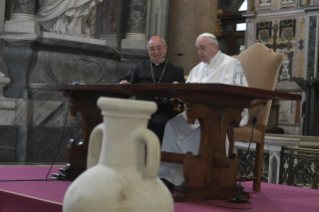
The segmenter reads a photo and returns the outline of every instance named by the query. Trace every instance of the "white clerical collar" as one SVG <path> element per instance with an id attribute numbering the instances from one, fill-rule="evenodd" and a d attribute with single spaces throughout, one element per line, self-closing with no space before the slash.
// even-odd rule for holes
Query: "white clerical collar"
<path id="1" fill-rule="evenodd" d="M 207 63 L 204 64 L 207 66 L 209 66 L 214 64 L 218 58 L 221 53 L 219 50 L 216 55 Z"/>
<path id="2" fill-rule="evenodd" d="M 163 64 L 165 64 L 163 63 L 167 60 L 162 60 L 164 61 L 158 64 L 153 63 L 153 65 L 157 67 Z"/>

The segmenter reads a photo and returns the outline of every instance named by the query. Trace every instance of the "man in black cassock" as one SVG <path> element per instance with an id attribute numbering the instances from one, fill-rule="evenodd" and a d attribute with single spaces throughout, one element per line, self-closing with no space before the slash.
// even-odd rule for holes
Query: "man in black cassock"
<path id="1" fill-rule="evenodd" d="M 184 75 L 184 71 L 181 67 L 174 64 L 170 62 L 165 58 L 167 51 L 167 47 L 166 43 L 164 39 L 158 36 L 153 36 L 155 37 L 151 37 L 147 44 L 147 48 L 148 54 L 150 58 L 147 62 L 144 61 L 138 64 L 123 77 L 117 81 L 120 84 L 148 84 L 152 83 L 156 84 L 163 83 L 185 83 Z M 142 97 L 138 97 L 138 99 L 145 100 L 154 101 L 157 105 L 157 110 L 152 116 L 148 124 L 148 128 L 154 132 L 158 137 L 161 143 L 162 141 L 165 124 L 168 120 L 177 115 L 177 112 L 173 110 L 173 105 L 165 98 L 161 99 Z"/>

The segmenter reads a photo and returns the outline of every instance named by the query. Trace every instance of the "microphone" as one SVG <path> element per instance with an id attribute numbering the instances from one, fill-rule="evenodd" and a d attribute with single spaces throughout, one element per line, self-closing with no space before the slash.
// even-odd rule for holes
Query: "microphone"
<path id="1" fill-rule="evenodd" d="M 134 74 L 136 70 L 137 69 L 142 66 L 152 63 L 161 59 L 166 58 L 166 57 L 175 55 L 176 56 L 183 56 L 183 53 L 175 53 L 177 54 L 172 54 L 166 55 L 164 56 L 151 61 L 148 60 L 137 66 L 133 69 L 131 73 L 130 83 L 131 85 L 134 79 Z"/>
<path id="2" fill-rule="evenodd" d="M 253 117 L 252 122 L 253 127 L 256 123 L 256 117 Z"/>
<path id="3" fill-rule="evenodd" d="M 157 59 L 150 61 L 150 63 L 152 63 L 158 60 L 165 58 L 169 56 L 174 56 L 172 55 L 179 56 L 183 56 L 183 53 L 178 53 L 176 54 L 172 54 L 166 55 Z M 146 60 L 146 62 L 147 62 L 147 61 Z"/>

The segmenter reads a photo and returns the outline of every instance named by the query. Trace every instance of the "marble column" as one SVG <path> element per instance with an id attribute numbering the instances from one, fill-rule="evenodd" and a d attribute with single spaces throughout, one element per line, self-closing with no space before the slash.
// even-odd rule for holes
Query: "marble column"
<path id="1" fill-rule="evenodd" d="M 156 35 L 160 36 L 166 40 L 167 40 L 168 25 L 169 11 L 169 0 L 151 0 L 147 11 L 147 37 L 151 37 L 155 35 Z"/>
<path id="2" fill-rule="evenodd" d="M 106 40 L 108 46 L 114 47 L 118 47 L 118 37 L 119 17 L 120 1 L 116 0 L 104 0 L 102 8 L 102 16 L 100 33 L 99 38 L 100 39 Z"/>
<path id="3" fill-rule="evenodd" d="M 129 10 L 128 28 L 127 29 L 126 38 L 122 40 L 122 48 L 127 49 L 140 49 L 144 50 L 146 47 L 146 21 L 147 1 L 145 0 L 131 0 Z"/>
<path id="4" fill-rule="evenodd" d="M 35 0 L 14 0 L 14 11 L 11 17 L 10 21 L 6 22 L 4 31 L 7 32 L 33 33 L 39 35 L 40 33 L 40 26 L 36 21 L 34 13 L 35 11 Z"/>
<path id="5" fill-rule="evenodd" d="M 0 76 L 2 72 L 2 74 L 7 75 L 7 68 L 4 60 L 3 59 L 4 42 L 1 39 L 0 41 Z M 4 24 L 5 8 L 5 1 L 0 1 L 0 34 L 3 30 L 4 28 Z"/>
<path id="6" fill-rule="evenodd" d="M 243 15 L 246 19 L 246 26 L 245 43 L 245 49 L 249 48 L 250 46 L 254 44 L 254 40 L 255 24 L 255 17 L 256 15 L 255 10 L 256 12 L 255 3 L 256 5 L 255 0 L 248 0 L 247 3 L 247 11 Z"/>
<path id="7" fill-rule="evenodd" d="M 182 53 L 185 55 L 182 57 L 172 56 L 168 58 L 172 62 L 184 68 L 185 75 L 188 75 L 190 71 L 194 66 L 200 62 L 198 55 L 194 52 L 194 48 L 196 39 L 199 35 L 206 32 L 216 34 L 217 10 L 217 0 L 203 0 L 199 1 L 179 0 L 171 0 L 170 5 L 168 35 L 168 54 Z"/>

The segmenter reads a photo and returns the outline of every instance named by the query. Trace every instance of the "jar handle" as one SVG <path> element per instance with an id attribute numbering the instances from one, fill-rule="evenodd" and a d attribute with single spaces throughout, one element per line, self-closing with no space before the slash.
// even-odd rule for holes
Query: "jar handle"
<path id="1" fill-rule="evenodd" d="M 88 151 L 87 164 L 87 169 L 91 168 L 93 166 L 97 165 L 99 161 L 99 156 L 100 158 L 102 144 L 104 129 L 104 125 L 105 124 L 101 123 L 94 128 L 90 136 L 89 143 Z"/>
<path id="2" fill-rule="evenodd" d="M 146 163 L 144 177 L 146 179 L 152 179 L 157 177 L 160 161 L 160 143 L 156 135 L 151 131 L 145 128 L 140 128 L 133 133 L 133 138 L 135 142 L 142 141 L 144 141 L 146 145 L 146 155 L 147 155 L 146 159 Z"/>

